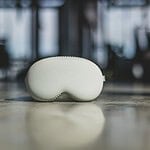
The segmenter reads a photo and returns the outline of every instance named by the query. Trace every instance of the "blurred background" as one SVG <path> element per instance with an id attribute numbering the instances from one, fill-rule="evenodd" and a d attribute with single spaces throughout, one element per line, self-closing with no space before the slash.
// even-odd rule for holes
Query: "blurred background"
<path id="1" fill-rule="evenodd" d="M 150 61 L 150 0 L 73 0 L 0 0 L 0 81 L 23 81 L 26 73 L 30 65 L 34 62 L 42 58 L 54 56 L 60 56 L 64 55 L 71 56 L 77 56 L 87 58 L 93 61 L 101 67 L 108 81 L 117 82 L 141 82 L 150 83 L 150 68 L 149 70 Z"/>

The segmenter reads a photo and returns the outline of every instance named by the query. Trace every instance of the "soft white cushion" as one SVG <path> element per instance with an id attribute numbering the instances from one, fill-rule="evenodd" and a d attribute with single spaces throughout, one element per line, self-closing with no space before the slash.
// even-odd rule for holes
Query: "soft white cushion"
<path id="1" fill-rule="evenodd" d="M 99 96 L 102 90 L 104 78 L 100 69 L 97 65 L 90 61 L 86 59 L 77 57 L 69 57 L 59 56 L 61 57 L 56 57 L 46 58 L 39 61 L 38 61 L 31 66 L 27 74 L 26 79 L 26 85 L 29 92 L 34 99 L 42 101 L 52 101 L 56 99 L 57 97 L 63 93 L 67 93 L 72 96 L 75 100 L 82 101 L 89 101 L 94 99 Z"/>

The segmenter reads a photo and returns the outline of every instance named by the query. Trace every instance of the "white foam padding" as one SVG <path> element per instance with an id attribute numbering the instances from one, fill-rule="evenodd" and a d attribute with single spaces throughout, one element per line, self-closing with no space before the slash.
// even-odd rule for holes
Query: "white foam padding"
<path id="1" fill-rule="evenodd" d="M 59 57 L 52 57 L 43 59 L 38 61 L 31 66 L 27 74 L 26 79 L 26 83 L 27 89 L 32 97 L 37 100 L 44 101 L 53 101 L 63 93 L 67 93 L 76 100 L 79 101 L 89 101 L 93 100 L 97 98 L 101 92 L 103 87 L 104 77 L 99 67 L 94 63 L 86 59 L 77 57 L 68 57 L 61 56 Z"/>

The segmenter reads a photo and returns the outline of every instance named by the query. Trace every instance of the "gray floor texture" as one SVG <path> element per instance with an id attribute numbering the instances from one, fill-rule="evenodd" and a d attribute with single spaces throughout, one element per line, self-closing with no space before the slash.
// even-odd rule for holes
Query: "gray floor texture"
<path id="1" fill-rule="evenodd" d="M 113 84 L 111 83 L 105 84 L 102 94 L 98 97 L 96 101 L 88 102 L 67 102 L 63 101 L 51 102 L 40 102 L 34 101 L 20 84 L 16 83 L 0 83 L 0 150 L 72 150 L 146 150 L 150 150 L 150 85 L 134 84 Z"/>

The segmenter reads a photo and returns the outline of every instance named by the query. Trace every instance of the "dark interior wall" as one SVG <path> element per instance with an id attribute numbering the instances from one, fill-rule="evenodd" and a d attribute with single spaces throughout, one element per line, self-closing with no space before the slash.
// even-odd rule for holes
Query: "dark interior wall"
<path id="1" fill-rule="evenodd" d="M 90 57 L 90 50 L 92 47 L 92 42 L 90 33 L 93 26 L 92 26 L 86 17 L 86 12 L 87 6 L 90 2 L 93 6 L 93 11 L 97 12 L 96 11 L 96 5 L 97 1 L 95 0 L 87 0 L 85 4 L 85 1 L 83 0 L 66 0 L 66 1 L 62 7 L 60 7 L 59 12 L 59 41 L 60 49 L 59 53 L 60 55 L 64 55 L 81 56 Z M 88 54 L 87 53 L 85 49 L 88 49 L 89 47 Z"/>

